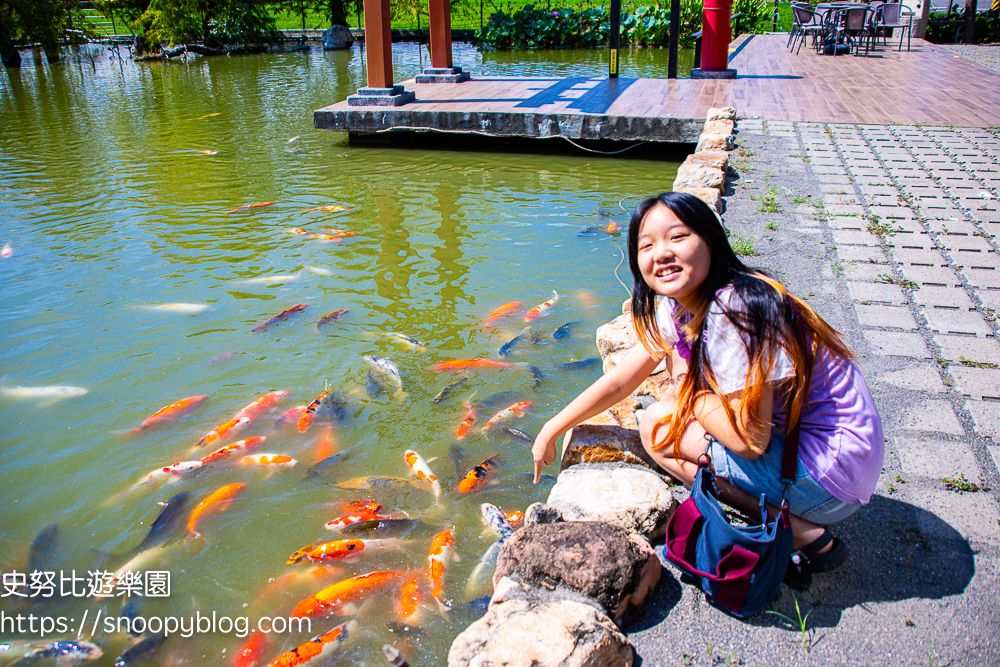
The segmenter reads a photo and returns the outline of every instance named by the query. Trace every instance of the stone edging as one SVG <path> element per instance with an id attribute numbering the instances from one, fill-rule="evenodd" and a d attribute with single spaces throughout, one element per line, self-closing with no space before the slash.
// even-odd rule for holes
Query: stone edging
<path id="1" fill-rule="evenodd" d="M 729 162 L 729 151 L 736 147 L 734 134 L 736 115 L 736 109 L 730 107 L 710 109 L 702 132 L 699 138 L 695 153 L 691 154 L 679 168 L 673 186 L 674 191 L 693 194 L 703 199 L 718 212 L 722 212 L 721 196 L 725 194 L 726 175 Z"/>

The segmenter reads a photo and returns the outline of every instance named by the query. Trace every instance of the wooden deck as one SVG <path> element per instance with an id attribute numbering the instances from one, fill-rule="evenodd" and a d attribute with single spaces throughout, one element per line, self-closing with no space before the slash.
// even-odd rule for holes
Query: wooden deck
<path id="1" fill-rule="evenodd" d="M 916 124 L 1000 127 L 1000 75 L 922 40 L 914 39 L 910 51 L 881 46 L 868 57 L 818 55 L 805 44 L 797 55 L 785 48 L 786 34 L 741 36 L 731 47 L 730 64 L 739 72 L 736 80 L 563 78 L 475 76 L 462 84 L 416 84 L 412 80 L 404 82 L 405 90 L 415 92 L 417 101 L 398 107 L 350 107 L 345 100 L 314 112 L 314 127 L 358 133 L 405 129 L 529 137 L 565 136 L 573 139 L 638 140 L 676 142 L 695 142 L 709 107 L 734 106 L 741 116 L 778 120 L 880 124 Z"/>

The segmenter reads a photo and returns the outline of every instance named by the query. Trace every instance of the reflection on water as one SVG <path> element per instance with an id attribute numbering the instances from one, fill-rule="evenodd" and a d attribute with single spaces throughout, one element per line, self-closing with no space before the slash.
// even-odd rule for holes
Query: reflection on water
<path id="1" fill-rule="evenodd" d="M 433 534 L 453 525 L 460 562 L 451 565 L 444 585 L 455 610 L 444 618 L 425 591 L 417 632 L 395 626 L 397 586 L 367 600 L 358 611 L 361 628 L 344 647 L 346 664 L 381 664 L 381 644 L 395 643 L 414 664 L 441 662 L 454 636 L 480 611 L 469 602 L 488 593 L 488 584 L 468 587 L 469 576 L 494 537 L 483 531 L 479 504 L 489 502 L 511 511 L 545 498 L 551 479 L 532 487 L 528 444 L 500 431 L 480 433 L 490 416 L 515 401 L 531 401 L 531 408 L 508 424 L 530 434 L 601 371 L 560 365 L 596 356 L 592 330 L 617 314 L 626 293 L 614 276 L 625 243 L 621 233 L 579 234 L 588 227 L 627 220 L 624 209 L 671 185 L 677 165 L 647 160 L 351 147 L 342 135 L 311 129 L 312 110 L 344 98 L 364 83 L 362 51 L 268 55 L 135 64 L 91 47 L 57 65 L 8 70 L 0 79 L 0 245 L 11 244 L 11 256 L 0 259 L 3 388 L 77 386 L 88 393 L 52 403 L 6 391 L 0 401 L 3 438 L 0 565 L 5 573 L 29 568 L 29 544 L 46 525 L 59 524 L 55 548 L 36 551 L 31 568 L 57 572 L 114 570 L 128 562 L 168 498 L 189 491 L 188 506 L 145 555 L 144 568 L 171 572 L 171 596 L 140 601 L 138 615 L 153 616 L 288 616 L 300 600 L 343 578 L 370 571 L 424 569 Z M 320 568 L 284 564 L 294 550 L 332 535 L 324 527 L 350 499 L 377 499 L 387 515 L 421 520 L 393 549 Z M 290 395 L 219 446 L 240 438 L 265 436 L 253 453 L 288 455 L 299 461 L 293 469 L 258 469 L 233 462 L 207 463 L 172 485 L 130 487 L 156 468 L 205 456 L 211 448 L 192 449 L 199 439 L 263 393 L 284 390 Z M 550 54 L 482 54 L 458 44 L 455 63 L 476 73 L 601 75 L 602 57 L 565 51 Z M 168 638 L 153 657 L 156 664 L 227 664 L 247 640 L 223 631 Z M 122 598 L 68 597 L 45 603 L 0 597 L 0 611 L 80 618 L 120 614 Z M 530 324 L 538 339 L 503 357 L 515 367 L 436 372 L 434 365 L 453 359 L 498 358 L 498 348 L 528 327 L 522 313 L 551 297 L 554 289 L 561 296 L 549 315 Z M 408 477 L 403 451 L 418 450 L 445 486 L 441 504 L 420 485 L 353 490 L 341 486 L 356 477 Z M 342 418 L 324 417 L 306 431 L 274 425 L 283 410 L 308 404 L 327 387 L 342 400 Z M 390 359 L 401 373 L 405 399 L 366 391 L 369 354 Z M 215 490 L 233 483 L 246 484 L 226 509 L 197 519 L 198 538 L 187 534 L 191 509 Z M 495 453 L 503 465 L 483 489 L 467 495 L 454 490 L 469 469 Z M 202 393 L 209 399 L 171 422 L 128 435 L 163 406 Z M 128 646 L 122 632 L 99 628 L 83 632 L 103 648 L 107 666 Z M 397 79 L 413 76 L 421 67 L 418 46 L 394 45 Z M 263 652 L 267 660 L 311 635 L 271 634 Z M 306 309 L 259 334 L 252 328 L 298 303 Z M 516 300 L 521 312 L 482 326 L 489 312 Z M 458 441 L 455 431 L 470 408 L 478 416 L 468 436 Z M 423 352 L 401 345 L 391 332 L 412 336 L 427 347 Z M 322 315 L 347 309 L 341 320 L 316 328 Z M 434 396 L 461 377 L 467 379 L 438 404 Z M 338 619 L 314 622 L 312 635 L 331 629 Z M 567 322 L 580 323 L 558 341 L 553 332 Z M 320 460 L 336 453 L 314 476 L 305 472 Z M 351 207 L 345 212 L 306 210 L 331 205 Z M 229 213 L 234 208 L 264 201 L 275 204 Z M 2 638 L 25 638 L 4 625 Z M 340 234 L 338 242 L 309 236 Z"/>

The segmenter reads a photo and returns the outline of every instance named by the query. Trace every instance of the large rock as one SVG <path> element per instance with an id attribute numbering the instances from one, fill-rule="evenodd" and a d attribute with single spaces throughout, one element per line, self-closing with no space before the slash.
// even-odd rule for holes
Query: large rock
<path id="1" fill-rule="evenodd" d="M 605 614 L 591 604 L 565 599 L 555 599 L 539 603 L 523 600 L 512 600 L 491 604 L 487 613 L 456 637 L 448 653 L 447 667 L 632 667 L 633 651 L 628 641 Z"/>
<path id="2" fill-rule="evenodd" d="M 598 327 L 596 334 L 597 347 L 603 359 L 620 351 L 631 348 L 639 343 L 633 327 L 630 313 L 621 315 L 613 320 Z"/>
<path id="3" fill-rule="evenodd" d="M 698 142 L 695 149 L 700 152 L 709 150 L 728 151 L 735 148 L 735 140 L 734 135 L 729 133 L 708 132 L 704 132 L 700 134 Z"/>
<path id="4" fill-rule="evenodd" d="M 664 535 L 667 521 L 677 506 L 669 487 L 662 476 L 645 468 L 618 463 L 598 463 L 572 466 L 561 472 L 545 504 L 558 510 L 565 521 L 599 521 L 615 525 L 651 540 Z"/>
<path id="5" fill-rule="evenodd" d="M 560 471 L 580 463 L 617 462 L 634 463 L 637 459 L 655 471 L 658 466 L 643 448 L 638 430 L 626 428 L 616 423 L 594 423 L 594 419 L 570 429 L 565 437 Z"/>
<path id="6" fill-rule="evenodd" d="M 685 187 L 676 187 L 674 191 L 692 194 L 700 198 L 718 213 L 722 214 L 722 204 L 721 193 L 717 188 Z"/>
<path id="7" fill-rule="evenodd" d="M 494 588 L 506 575 L 528 585 L 553 590 L 564 586 L 592 598 L 617 622 L 630 608 L 642 605 L 655 589 L 661 574 L 660 561 L 647 541 L 617 526 L 602 522 L 585 521 L 529 525 L 516 532 L 507 541 L 501 551 L 494 576 Z"/>
<path id="8" fill-rule="evenodd" d="M 350 29 L 344 26 L 335 25 L 323 31 L 322 38 L 323 50 L 341 50 L 351 48 L 354 42 L 354 38 Z"/>
<path id="9" fill-rule="evenodd" d="M 732 134 L 735 126 L 734 120 L 724 119 L 706 120 L 703 130 L 704 133 Z"/>
<path id="10" fill-rule="evenodd" d="M 659 400 L 664 400 L 669 394 L 671 383 L 671 376 L 665 372 L 665 362 L 661 362 L 650 376 L 641 383 L 633 392 L 634 396 L 650 395 Z M 603 371 L 606 375 L 627 353 L 628 349 L 613 355 L 609 356 L 604 359 L 603 366 Z"/>
<path id="11" fill-rule="evenodd" d="M 707 187 L 716 188 L 724 193 L 725 187 L 725 171 L 711 166 L 688 163 L 680 165 L 673 186 L 674 191 L 679 187 Z"/>
<path id="12" fill-rule="evenodd" d="M 707 114 L 707 121 L 719 120 L 724 119 L 735 121 L 737 110 L 732 107 L 724 107 L 722 108 L 710 108 Z"/>

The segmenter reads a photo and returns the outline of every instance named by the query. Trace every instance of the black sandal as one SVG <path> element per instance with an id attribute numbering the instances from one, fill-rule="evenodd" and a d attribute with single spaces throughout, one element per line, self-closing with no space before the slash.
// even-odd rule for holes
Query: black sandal
<path id="1" fill-rule="evenodd" d="M 797 551 L 793 552 L 789 566 L 789 570 L 794 570 L 801 574 L 812 574 L 832 571 L 842 565 L 850 555 L 846 543 L 832 535 L 829 530 L 825 529 L 821 536 L 808 545 Z M 833 545 L 831 549 L 824 553 L 818 553 L 829 544 Z"/>

